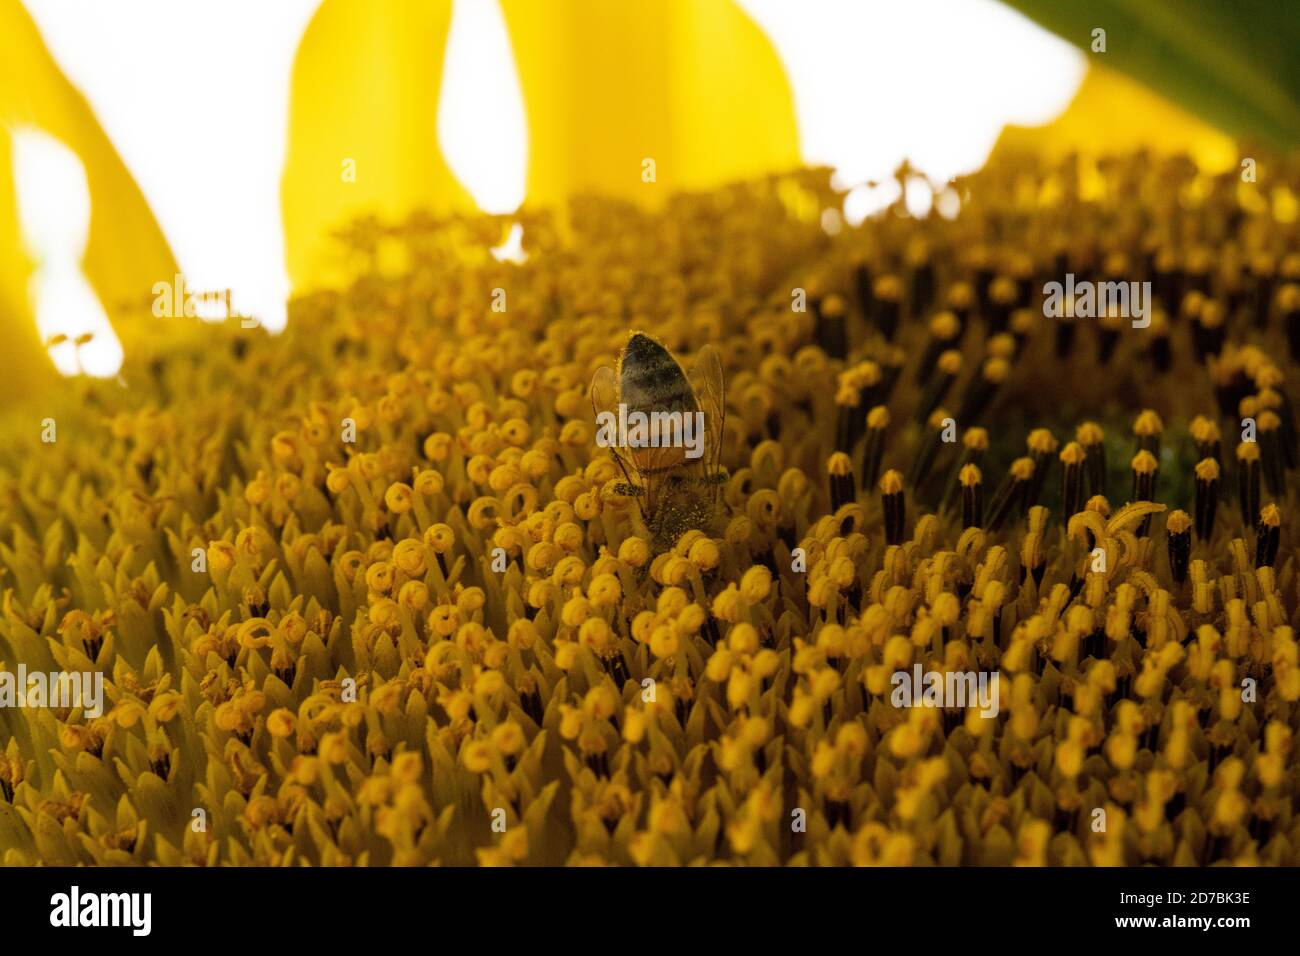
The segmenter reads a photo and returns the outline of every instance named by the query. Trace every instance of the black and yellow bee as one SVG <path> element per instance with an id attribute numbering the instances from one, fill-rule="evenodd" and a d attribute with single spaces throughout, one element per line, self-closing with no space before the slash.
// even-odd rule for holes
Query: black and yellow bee
<path id="1" fill-rule="evenodd" d="M 640 415 L 649 422 L 648 428 L 630 442 L 620 426 L 619 441 L 606 443 L 628 481 L 617 490 L 637 498 L 647 527 L 662 541 L 672 543 L 690 528 L 708 528 L 716 515 L 719 485 L 725 480 L 720 461 L 725 414 L 722 368 L 717 351 L 707 344 L 700 351 L 688 377 L 667 348 L 645 333 L 633 332 L 620 355 L 616 370 L 605 366 L 596 371 L 590 392 L 598 424 L 606 414 L 621 424 Z M 682 425 L 688 421 L 703 423 L 696 434 L 686 425 L 687 442 L 683 441 Z"/>

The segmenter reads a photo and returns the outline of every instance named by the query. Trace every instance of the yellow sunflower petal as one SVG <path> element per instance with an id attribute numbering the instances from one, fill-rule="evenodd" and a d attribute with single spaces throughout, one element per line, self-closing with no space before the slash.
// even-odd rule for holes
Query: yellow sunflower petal
<path id="1" fill-rule="evenodd" d="M 527 198 L 530 203 L 555 203 L 575 193 L 594 192 L 655 205 L 674 190 L 710 188 L 729 181 L 792 168 L 799 163 L 798 136 L 791 90 L 775 52 L 760 28 L 730 0 L 628 0 L 616 4 L 592 0 L 562 0 L 541 4 L 526 0 L 503 0 L 502 7 L 516 58 L 528 122 L 529 168 Z"/>
<path id="2" fill-rule="evenodd" d="M 32 385 L 51 367 L 47 356 L 32 349 L 36 339 L 26 281 L 30 273 L 14 213 L 11 156 L 13 130 L 28 126 L 47 132 L 74 152 L 84 165 L 92 209 L 82 268 L 125 347 L 158 329 L 149 308 L 154 282 L 171 280 L 177 269 L 171 251 L 143 196 L 81 94 L 68 81 L 48 51 L 38 30 L 19 0 L 0 0 L 0 34 L 5 37 L 6 54 L 0 64 L 0 139 L 4 156 L 0 163 L 0 299 L 13 325 L 22 327 L 0 361 L 0 389 L 9 393 L 17 382 L 30 376 Z"/>
<path id="3" fill-rule="evenodd" d="M 12 188 L 6 188 L 13 181 L 12 138 L 0 127 L 0 316 L 4 317 L 5 348 L 0 351 L 0 401 L 34 391 L 54 381 L 58 376 L 38 335 L 28 291 L 32 265 L 23 246 L 17 215 L 16 197 Z"/>
<path id="4" fill-rule="evenodd" d="M 1136 81 L 1093 60 L 1070 106 L 1052 122 L 1042 127 L 1006 127 L 998 143 L 998 151 L 1037 152 L 1054 160 L 1072 152 L 1090 155 L 1147 149 L 1161 155 L 1186 152 L 1207 172 L 1222 172 L 1238 164 L 1238 150 L 1229 136 Z"/>
<path id="5" fill-rule="evenodd" d="M 437 115 L 451 7 L 449 0 L 393 0 L 378 5 L 364 0 L 326 0 L 310 22 L 299 48 L 292 75 L 289 135 L 281 198 L 289 276 L 294 290 L 337 284 L 344 276 L 342 250 L 332 235 L 360 215 L 374 214 L 385 220 L 399 219 L 420 208 L 436 213 L 476 209 L 472 199 L 454 177 L 443 156 L 437 139 Z"/>

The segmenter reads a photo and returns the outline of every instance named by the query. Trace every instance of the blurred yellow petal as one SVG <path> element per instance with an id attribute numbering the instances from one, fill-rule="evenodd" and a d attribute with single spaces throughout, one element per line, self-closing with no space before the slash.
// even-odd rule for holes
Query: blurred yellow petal
<path id="1" fill-rule="evenodd" d="M 557 0 L 543 4 L 525 0 L 501 0 L 516 60 L 528 123 L 528 203 L 557 203 L 576 193 L 590 192 L 655 204 L 677 189 L 700 189 L 798 166 L 800 159 L 792 92 L 774 49 L 759 27 L 731 0 L 628 0 L 612 4 L 598 0 Z"/>
<path id="2" fill-rule="evenodd" d="M 288 146 L 281 193 L 288 271 L 294 290 L 337 284 L 345 277 L 343 249 L 332 234 L 359 216 L 373 214 L 390 221 L 422 208 L 437 213 L 476 209 L 475 203 L 449 170 L 437 141 L 437 114 L 451 9 L 450 0 L 395 0 L 378 4 L 362 0 L 325 0 L 309 24 L 297 53 L 292 77 Z"/>
<path id="3" fill-rule="evenodd" d="M 78 156 L 84 166 L 92 209 L 82 268 L 125 347 L 158 330 L 150 309 L 153 283 L 171 280 L 177 270 L 173 256 L 143 196 L 80 93 L 68 81 L 50 55 L 37 28 L 19 0 L 0 0 L 0 35 L 5 36 L 5 56 L 0 61 L 0 267 L 0 303 L 13 324 L 23 326 L 0 360 L 0 395 L 35 384 L 53 368 L 41 349 L 39 356 L 31 347 L 37 340 L 28 291 L 31 264 L 23 253 L 15 209 L 12 164 L 12 133 L 15 128 L 35 127 L 59 140 Z"/>
<path id="4" fill-rule="evenodd" d="M 1207 172 L 1222 172 L 1237 165 L 1240 156 L 1231 138 L 1133 79 L 1093 62 L 1070 106 L 1050 124 L 1036 128 L 1007 127 L 999 140 L 998 149 L 1019 152 L 1035 151 L 1052 160 L 1067 153 L 1078 152 L 1088 155 L 1120 153 L 1144 148 L 1161 155 L 1186 152 Z"/>
<path id="5" fill-rule="evenodd" d="M 5 337 L 5 348 L 0 351 L 0 401 L 28 393 L 54 381 L 57 374 L 39 337 L 28 293 L 32 265 L 23 247 L 18 221 L 16 195 L 13 188 L 12 139 L 0 125 L 0 327 Z"/>

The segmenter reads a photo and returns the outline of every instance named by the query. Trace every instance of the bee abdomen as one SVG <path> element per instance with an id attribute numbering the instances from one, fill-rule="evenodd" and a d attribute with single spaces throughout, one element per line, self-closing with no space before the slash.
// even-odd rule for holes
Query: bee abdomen
<path id="1" fill-rule="evenodd" d="M 624 350 L 620 363 L 620 400 L 631 410 L 695 411 L 697 407 L 694 393 L 680 366 L 667 350 L 648 336 L 638 333 L 632 336 Z"/>

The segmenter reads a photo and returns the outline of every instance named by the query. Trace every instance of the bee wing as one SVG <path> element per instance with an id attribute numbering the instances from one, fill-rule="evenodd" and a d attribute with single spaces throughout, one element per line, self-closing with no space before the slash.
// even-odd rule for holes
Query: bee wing
<path id="1" fill-rule="evenodd" d="M 616 372 L 607 366 L 599 367 L 593 377 L 590 394 L 599 429 L 601 413 L 607 413 L 618 420 L 618 381 Z M 614 443 L 606 446 L 623 473 L 629 485 L 644 488 L 645 483 L 636 466 L 634 459 L 623 451 L 619 445 Z"/>
<path id="2" fill-rule="evenodd" d="M 700 407 L 706 417 L 704 466 L 708 477 L 713 478 L 719 474 L 723 432 L 725 424 L 725 399 L 722 367 L 718 352 L 710 345 L 705 345 L 700 351 L 688 377 Z"/>
<path id="3" fill-rule="evenodd" d="M 615 371 L 607 366 L 602 366 L 596 370 L 591 383 L 590 395 L 594 411 L 598 415 L 606 411 L 617 414 L 617 400 L 618 394 L 617 379 Z"/>

